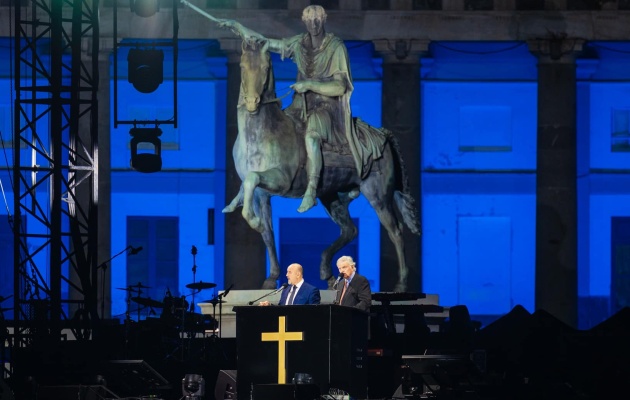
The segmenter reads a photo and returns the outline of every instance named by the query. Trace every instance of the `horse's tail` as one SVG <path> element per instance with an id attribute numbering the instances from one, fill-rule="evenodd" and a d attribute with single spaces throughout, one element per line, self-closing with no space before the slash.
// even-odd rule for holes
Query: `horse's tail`
<path id="1" fill-rule="evenodd" d="M 393 152 L 396 175 L 396 190 L 394 194 L 394 198 L 397 206 L 403 218 L 405 225 L 409 228 L 411 232 L 417 235 L 421 235 L 421 230 L 416 202 L 412 195 L 409 192 L 408 176 L 397 138 L 392 132 L 388 132 L 388 139 L 391 145 Z"/>

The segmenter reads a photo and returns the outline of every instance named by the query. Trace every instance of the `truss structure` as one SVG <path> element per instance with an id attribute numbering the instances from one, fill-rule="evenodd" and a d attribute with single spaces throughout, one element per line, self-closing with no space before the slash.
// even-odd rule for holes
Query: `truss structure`
<path id="1" fill-rule="evenodd" d="M 26 347 L 40 340 L 89 339 L 91 322 L 99 319 L 97 308 L 98 152 L 98 109 L 97 105 L 99 35 L 98 0 L 22 0 L 16 2 L 14 17 L 15 25 L 15 81 L 16 97 L 14 111 L 13 153 L 14 217 L 14 321 L 13 346 Z"/>

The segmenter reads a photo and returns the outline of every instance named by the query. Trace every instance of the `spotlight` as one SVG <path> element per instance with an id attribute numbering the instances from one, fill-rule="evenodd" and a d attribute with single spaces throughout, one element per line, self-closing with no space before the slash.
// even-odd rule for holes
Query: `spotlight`
<path id="1" fill-rule="evenodd" d="M 200 400 L 204 397 L 205 393 L 205 382 L 204 378 L 200 375 L 194 374 L 186 374 L 182 381 L 182 394 L 186 400 Z"/>
<path id="2" fill-rule="evenodd" d="M 129 131 L 132 138 L 130 143 L 131 151 L 131 167 L 139 172 L 150 173 L 160 171 L 162 166 L 161 151 L 161 142 L 159 137 L 162 133 L 161 128 L 133 128 Z M 148 152 L 140 153 L 137 151 L 140 144 L 146 144 L 153 148 L 153 153 Z"/>
<path id="3" fill-rule="evenodd" d="M 314 383 L 313 378 L 310 374 L 306 373 L 295 373 L 294 377 L 292 381 L 295 384 L 310 384 Z"/>
<path id="4" fill-rule="evenodd" d="M 127 57 L 128 65 L 128 81 L 133 84 L 134 88 L 140 92 L 145 93 L 150 93 L 156 90 L 163 81 L 163 68 L 164 54 L 163 50 L 153 49 L 130 49 Z"/>
<path id="5" fill-rule="evenodd" d="M 141 17 L 151 17 L 159 11 L 159 0 L 130 0 L 130 7 L 132 12 Z"/>

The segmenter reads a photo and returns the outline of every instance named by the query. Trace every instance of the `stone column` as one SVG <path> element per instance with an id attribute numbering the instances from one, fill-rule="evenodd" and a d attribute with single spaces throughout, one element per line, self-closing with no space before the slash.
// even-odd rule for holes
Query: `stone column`
<path id="1" fill-rule="evenodd" d="M 382 106 L 382 126 L 396 133 L 408 175 L 410 192 L 417 202 L 418 214 L 421 218 L 421 148 L 420 113 L 421 109 L 420 94 L 420 56 L 428 50 L 428 42 L 417 40 L 374 40 L 375 51 L 383 57 Z M 421 255 L 421 237 L 414 235 L 405 227 L 403 232 L 407 264 L 409 271 L 406 291 L 417 292 L 422 290 Z M 381 226 L 380 291 L 393 291 L 398 278 L 398 261 L 395 249 L 385 229 Z"/>
<path id="2" fill-rule="evenodd" d="M 233 212 L 225 215 L 225 249 L 224 282 L 226 288 L 233 283 L 235 289 L 260 289 L 266 276 L 266 249 L 261 235 L 247 224 L 240 213 L 243 209 L 239 208 Z M 241 184 L 241 180 L 235 169 L 232 153 L 232 149 L 238 133 L 237 118 L 237 106 L 240 84 L 240 59 L 241 39 L 220 39 L 221 48 L 227 55 L 227 89 L 226 152 L 226 173 L 225 184 L 226 206 L 237 194 Z"/>
<path id="3" fill-rule="evenodd" d="M 536 202 L 536 256 L 535 303 L 536 309 L 543 309 L 573 327 L 577 327 L 577 228 L 577 179 L 576 146 L 577 142 L 576 121 L 576 72 L 575 53 L 581 50 L 583 42 L 579 40 L 557 39 L 529 41 L 529 48 L 538 58 L 538 110 Z"/>

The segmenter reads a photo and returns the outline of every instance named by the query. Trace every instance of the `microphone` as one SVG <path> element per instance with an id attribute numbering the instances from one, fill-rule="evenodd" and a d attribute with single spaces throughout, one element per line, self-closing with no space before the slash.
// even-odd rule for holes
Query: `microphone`
<path id="1" fill-rule="evenodd" d="M 288 285 L 289 287 L 288 283 L 283 283 L 277 290 L 273 292 L 274 295 L 280 292 L 286 288 Z"/>
<path id="2" fill-rule="evenodd" d="M 234 284 L 232 284 L 222 293 L 222 297 L 226 297 L 231 289 L 233 288 Z"/>
<path id="3" fill-rule="evenodd" d="M 135 249 L 132 245 L 130 248 L 130 250 L 131 248 L 130 255 L 135 255 L 139 253 L 139 252 L 143 250 L 143 248 L 144 247 L 140 246 L 136 248 Z"/>
<path id="4" fill-rule="evenodd" d="M 338 277 L 334 283 L 333 286 L 333 288 L 336 288 L 340 281 L 344 278 L 344 274 L 342 273 L 340 273 Z"/>
<path id="5" fill-rule="evenodd" d="M 280 288 L 277 289 L 264 295 L 261 297 L 255 300 L 248 302 L 249 305 L 253 305 L 256 302 L 268 296 L 274 295 L 278 293 L 288 286 L 288 283 L 283 283 Z"/>

